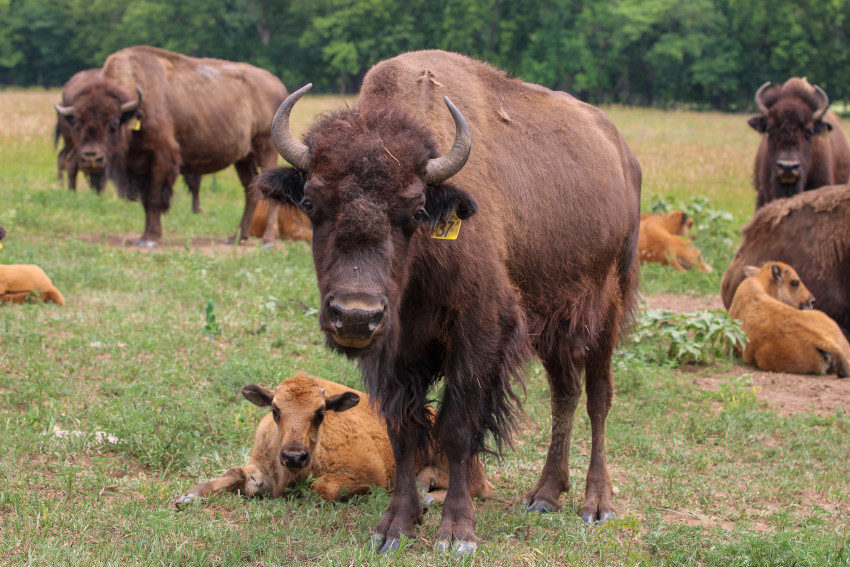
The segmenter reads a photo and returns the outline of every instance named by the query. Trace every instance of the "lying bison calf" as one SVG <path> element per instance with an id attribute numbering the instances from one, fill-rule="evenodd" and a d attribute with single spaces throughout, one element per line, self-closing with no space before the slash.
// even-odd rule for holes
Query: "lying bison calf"
<path id="1" fill-rule="evenodd" d="M 311 487 L 322 499 L 333 501 L 349 495 L 368 493 L 372 485 L 389 489 L 394 473 L 394 462 L 385 422 L 375 413 L 366 394 L 326 380 L 300 373 L 282 382 L 274 391 L 253 384 L 243 388 L 242 393 L 251 402 L 260 407 L 271 406 L 271 414 L 263 418 L 257 431 L 249 462 L 246 466 L 229 468 L 221 477 L 198 485 L 177 500 L 178 506 L 198 497 L 209 497 L 225 492 L 240 493 L 246 496 L 265 495 L 280 497 L 297 481 L 311 476 L 316 478 Z M 420 480 L 426 490 L 433 490 L 425 501 L 443 502 L 448 482 L 445 457 L 440 452 L 419 457 Z M 482 465 L 476 459 L 469 471 L 473 496 L 488 497 L 492 492 L 492 485 L 485 479 Z"/>
<path id="2" fill-rule="evenodd" d="M 46 302 L 51 301 L 64 307 L 65 301 L 62 295 L 42 269 L 36 265 L 14 264 L 12 265 L 0 265 L 0 301 L 6 302 L 21 303 L 31 295 L 36 295 Z"/>
<path id="3" fill-rule="evenodd" d="M 749 339 L 743 354 L 745 362 L 764 370 L 805 374 L 835 373 L 840 377 L 850 376 L 850 346 L 837 324 L 823 312 L 811 309 L 814 299 L 791 266 L 780 262 L 768 262 L 761 269 L 750 266 L 745 268 L 746 279 L 739 285 L 729 311 L 731 316 L 743 322 L 743 329 Z"/>
<path id="4" fill-rule="evenodd" d="M 638 244 L 638 252 L 641 263 L 659 263 L 663 265 L 669 265 L 680 271 L 685 271 L 696 266 L 701 272 L 712 272 L 712 267 L 704 262 L 700 250 L 691 244 L 692 239 L 688 234 L 694 220 L 682 211 L 676 210 L 666 214 L 641 215 Z"/>

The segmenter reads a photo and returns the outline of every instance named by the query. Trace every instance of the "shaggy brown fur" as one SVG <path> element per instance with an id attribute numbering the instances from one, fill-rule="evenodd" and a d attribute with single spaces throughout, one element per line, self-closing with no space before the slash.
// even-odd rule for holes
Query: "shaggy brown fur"
<path id="1" fill-rule="evenodd" d="M 588 522 L 613 517 L 612 487 L 604 453 L 604 424 L 614 395 L 610 361 L 622 325 L 633 309 L 638 270 L 637 249 L 641 171 L 639 164 L 606 114 L 565 94 L 507 77 L 502 71 L 458 54 L 421 50 L 381 62 L 366 73 L 357 106 L 321 118 L 304 139 L 310 155 L 305 170 L 281 169 L 261 175 L 256 184 L 265 195 L 285 204 L 298 204 L 313 223 L 313 256 L 322 300 L 320 323 L 331 347 L 359 360 L 366 388 L 386 417 L 396 460 L 396 479 L 392 500 L 371 541 L 381 552 L 398 547 L 401 535 L 412 537 L 422 517 L 415 486 L 415 454 L 433 438 L 448 456 L 450 483 L 437 538 L 441 550 L 454 543 L 467 552 L 477 544 L 467 464 L 474 454 L 508 443 L 518 401 L 511 384 L 535 349 L 546 367 L 552 392 L 552 440 L 542 474 L 524 500 L 529 511 L 557 510 L 561 493 L 570 488 L 568 455 L 571 429 L 585 370 L 592 443 L 582 515 Z M 467 119 L 473 146 L 467 164 L 449 180 L 425 184 L 427 163 L 452 145 L 457 130 L 442 98 L 447 95 Z M 463 221 L 456 241 L 431 238 L 434 226 L 454 213 Z M 429 390 L 442 379 L 437 422 L 428 419 Z"/>
<path id="2" fill-rule="evenodd" d="M 846 335 L 850 337 L 850 286 L 846 285 L 850 278 L 850 185 L 823 188 L 772 202 L 760 209 L 743 229 L 743 242 L 723 276 L 721 294 L 725 307 L 729 308 L 738 287 L 745 277 L 743 270 L 748 265 L 758 266 L 769 260 L 781 261 L 792 265 L 817 299 L 817 308 L 836 321 Z"/>
<path id="3" fill-rule="evenodd" d="M 666 214 L 641 215 L 640 230 L 638 244 L 639 256 L 641 263 L 659 263 L 663 265 L 669 265 L 680 271 L 685 271 L 695 266 L 702 272 L 709 272 L 713 270 L 711 266 L 705 263 L 699 250 L 696 246 L 691 245 L 692 240 L 689 236 L 689 231 L 693 223 L 693 219 L 681 211 L 676 210 Z"/>
<path id="4" fill-rule="evenodd" d="M 267 71 L 242 63 L 189 57 L 150 47 L 138 46 L 118 51 L 107 58 L 102 69 L 103 80 L 87 82 L 73 101 L 74 137 L 82 170 L 90 174 L 105 172 L 115 181 L 121 195 L 132 200 L 141 200 L 145 211 L 145 229 L 138 245 L 152 246 L 162 237 L 161 214 L 169 209 L 174 180 L 182 172 L 192 188 L 190 177 L 219 171 L 233 163 L 245 188 L 245 206 L 238 233 L 241 239 L 247 239 L 256 203 L 248 187 L 259 166 L 266 168 L 276 165 L 276 153 L 270 137 L 270 124 L 275 111 L 287 95 L 284 85 Z M 142 93 L 141 108 L 122 114 L 119 105 L 137 99 L 137 87 Z"/>
<path id="5" fill-rule="evenodd" d="M 297 241 L 310 241 L 312 237 L 312 230 L 309 221 L 302 212 L 288 207 L 282 207 L 276 203 L 265 200 L 260 200 L 255 211 L 250 230 L 250 236 L 263 237 L 264 242 L 272 242 L 278 238 Z M 265 236 L 268 231 L 269 235 Z"/>
<path id="6" fill-rule="evenodd" d="M 282 382 L 274 391 L 255 385 L 246 386 L 242 391 L 246 399 L 259 406 L 272 408 L 272 412 L 262 420 L 257 431 L 249 463 L 245 466 L 232 468 L 216 479 L 196 486 L 177 500 L 177 506 L 197 497 L 211 497 L 223 492 L 240 493 L 246 496 L 264 495 L 280 497 L 297 481 L 312 476 L 316 479 L 310 487 L 324 500 L 338 500 L 349 495 L 367 493 L 372 485 L 390 490 L 394 471 L 392 452 L 383 419 L 379 417 L 366 394 L 323 379 L 300 373 Z M 419 481 L 424 490 L 429 490 L 427 502 L 442 502 L 448 478 L 442 472 L 446 458 L 438 453 L 421 458 Z M 485 498 L 492 494 L 492 486 L 487 480 L 481 465 L 476 459 L 472 475 L 475 488 L 473 495 Z"/>
<path id="7" fill-rule="evenodd" d="M 822 312 L 814 309 L 799 309 L 811 306 L 813 298 L 791 266 L 781 262 L 769 262 L 760 268 L 749 266 L 744 270 L 748 276 L 738 288 L 729 311 L 731 316 L 742 321 L 742 327 L 748 338 L 744 353 L 744 361 L 763 370 L 804 374 L 819 374 L 835 372 L 840 378 L 850 376 L 850 345 L 835 322 Z"/>
<path id="8" fill-rule="evenodd" d="M 813 112 L 818 108 L 820 100 L 813 86 L 804 78 L 790 78 L 782 86 L 769 88 L 763 92 L 762 102 L 768 110 L 767 114 L 749 119 L 750 126 L 763 135 L 756 155 L 754 167 L 754 183 L 757 193 L 757 209 L 774 199 L 792 196 L 798 193 L 827 185 L 850 182 L 850 145 L 839 118 L 829 109 L 820 120 L 813 120 Z M 798 169 L 793 173 L 779 164 L 798 164 Z"/>
<path id="9" fill-rule="evenodd" d="M 0 301 L 6 302 L 21 303 L 31 296 L 41 298 L 44 302 L 51 301 L 63 306 L 66 304 L 62 295 L 42 269 L 35 265 L 22 265 L 18 264 L 8 265 L 0 265 Z"/>

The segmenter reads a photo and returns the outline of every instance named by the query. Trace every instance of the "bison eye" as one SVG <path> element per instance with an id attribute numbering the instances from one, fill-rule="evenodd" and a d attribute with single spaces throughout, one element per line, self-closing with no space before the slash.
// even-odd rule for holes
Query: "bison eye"
<path id="1" fill-rule="evenodd" d="M 424 208 L 419 208 L 414 214 L 411 218 L 414 222 L 418 224 L 427 219 L 428 215 Z"/>
<path id="2" fill-rule="evenodd" d="M 325 410 L 320 410 L 316 411 L 314 419 L 316 424 L 321 424 L 324 419 L 326 414 Z"/>
<path id="3" fill-rule="evenodd" d="M 306 214 L 310 214 L 314 211 L 314 207 L 311 200 L 305 196 L 298 204 L 299 208 Z"/>
<path id="4" fill-rule="evenodd" d="M 280 412 L 278 408 L 273 406 L 272 411 L 272 415 L 275 422 L 278 422 L 280 419 Z"/>
<path id="5" fill-rule="evenodd" d="M 109 131 L 113 133 L 117 131 L 119 127 L 120 123 L 116 120 L 109 122 L 108 128 L 109 126 Z"/>

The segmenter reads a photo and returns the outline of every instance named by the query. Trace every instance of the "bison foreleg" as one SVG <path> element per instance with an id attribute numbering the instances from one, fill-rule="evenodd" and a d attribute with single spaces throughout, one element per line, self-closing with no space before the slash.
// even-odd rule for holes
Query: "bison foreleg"
<path id="1" fill-rule="evenodd" d="M 441 523 L 437 533 L 436 549 L 441 552 L 447 552 L 454 547 L 455 555 L 467 555 L 475 550 L 480 540 L 475 535 L 476 519 L 470 489 L 469 476 L 474 458 L 471 451 L 472 428 L 464 423 L 462 411 L 446 398 L 438 420 L 438 428 L 441 445 L 445 452 L 449 463 L 449 477 L 448 488 L 444 503 Z"/>
<path id="2" fill-rule="evenodd" d="M 402 537 L 413 538 L 415 534 L 414 526 L 422 522 L 422 510 L 416 485 L 415 478 L 416 434 L 411 431 L 398 431 L 388 425 L 388 432 L 393 451 L 395 466 L 393 494 L 387 509 L 370 540 L 370 547 L 380 553 L 397 550 L 401 545 Z"/>
<path id="3" fill-rule="evenodd" d="M 586 482 L 585 501 L 581 509 L 582 517 L 585 522 L 604 521 L 615 517 L 612 498 L 613 492 L 612 482 L 607 469 L 605 450 L 605 422 L 612 403 L 613 393 L 613 381 L 610 358 L 611 350 L 602 348 L 594 353 L 588 360 L 586 372 L 587 411 L 590 418 L 592 442 L 591 447 L 591 457 Z"/>
<path id="4" fill-rule="evenodd" d="M 200 497 L 205 498 L 212 497 L 225 492 L 242 494 L 249 497 L 273 492 L 273 480 L 255 465 L 247 465 L 243 467 L 233 467 L 226 471 L 221 477 L 198 485 L 177 499 L 175 503 L 178 508 L 196 498 Z"/>

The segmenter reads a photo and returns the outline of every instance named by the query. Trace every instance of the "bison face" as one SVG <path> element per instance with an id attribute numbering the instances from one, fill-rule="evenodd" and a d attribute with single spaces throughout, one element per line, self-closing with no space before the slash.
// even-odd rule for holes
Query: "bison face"
<path id="1" fill-rule="evenodd" d="M 442 181 L 461 169 L 469 152 L 469 131 L 459 112 L 448 103 L 459 132 L 465 132 L 465 140 L 439 158 L 431 134 L 410 117 L 391 108 L 366 113 L 356 109 L 347 109 L 326 117 L 310 130 L 303 145 L 288 134 L 288 110 L 304 89 L 290 96 L 278 112 L 273 129 L 276 144 L 283 157 L 299 167 L 267 171 L 254 183 L 265 197 L 299 207 L 313 224 L 313 255 L 321 296 L 320 323 L 331 347 L 351 356 L 360 356 L 385 340 L 398 340 L 399 312 L 411 269 L 419 269 L 416 261 L 435 225 L 455 212 L 460 219 L 470 217 L 477 208 L 470 195 Z M 282 111 L 287 119 L 286 133 L 279 132 Z"/>
<path id="2" fill-rule="evenodd" d="M 110 162 L 126 150 L 129 134 L 125 126 L 132 119 L 138 120 L 141 115 L 139 108 L 142 99 L 141 92 L 137 89 L 138 98 L 132 101 L 124 91 L 104 81 L 96 81 L 79 92 L 72 106 L 55 105 L 57 112 L 68 121 L 76 148 L 80 168 L 86 175 L 99 176 L 105 172 Z"/>
<path id="3" fill-rule="evenodd" d="M 343 412 L 357 405 L 360 399 L 356 393 L 349 392 L 327 397 L 324 389 L 306 375 L 298 375 L 281 383 L 276 390 L 272 391 L 256 385 L 250 385 L 243 388 L 243 395 L 254 404 L 263 407 L 271 406 L 272 417 L 277 427 L 280 447 L 279 456 L 280 464 L 296 475 L 309 469 L 315 451 L 318 446 L 321 426 L 328 411 Z"/>
<path id="4" fill-rule="evenodd" d="M 822 90 L 798 79 L 791 79 L 780 89 L 767 90 L 768 82 L 756 93 L 756 103 L 762 114 L 749 120 L 749 126 L 765 135 L 764 152 L 760 175 L 770 187 L 771 199 L 792 196 L 804 190 L 813 164 L 813 141 L 823 133 L 831 130 L 833 126 L 822 120 L 827 108 L 828 100 Z"/>

